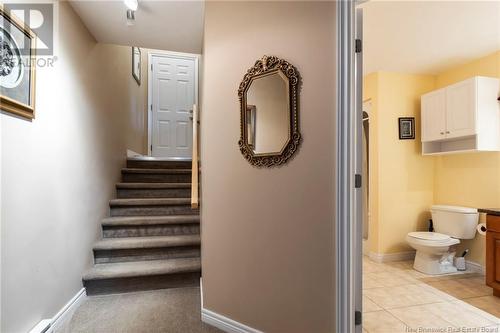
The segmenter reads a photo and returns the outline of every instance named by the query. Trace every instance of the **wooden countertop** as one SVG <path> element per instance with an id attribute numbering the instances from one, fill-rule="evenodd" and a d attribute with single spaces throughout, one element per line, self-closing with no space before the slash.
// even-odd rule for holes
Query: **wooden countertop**
<path id="1" fill-rule="evenodd" d="M 478 209 L 478 212 L 481 213 L 485 213 L 489 215 L 491 215 L 500 216 L 500 208 L 487 208 L 485 209 Z"/>

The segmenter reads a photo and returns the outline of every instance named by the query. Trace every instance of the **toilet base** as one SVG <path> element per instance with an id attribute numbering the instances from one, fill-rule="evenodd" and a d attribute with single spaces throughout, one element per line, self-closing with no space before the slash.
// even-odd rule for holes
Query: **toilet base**
<path id="1" fill-rule="evenodd" d="M 442 260 L 443 255 L 430 254 L 417 250 L 414 263 L 414 269 L 423 273 L 431 275 L 435 275 L 453 273 L 457 272 L 456 267 L 450 262 Z"/>

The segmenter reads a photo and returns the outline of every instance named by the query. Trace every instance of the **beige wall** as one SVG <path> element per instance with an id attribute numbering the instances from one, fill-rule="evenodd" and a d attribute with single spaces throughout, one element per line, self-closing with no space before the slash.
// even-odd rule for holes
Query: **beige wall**
<path id="1" fill-rule="evenodd" d="M 500 207 L 500 153 L 496 152 L 489 153 L 459 154 L 436 157 L 435 168 L 435 203 L 442 204 L 450 204 L 480 208 L 495 207 Z M 500 78 L 500 51 L 464 65 L 457 67 L 440 74 L 436 77 L 436 89 L 477 75 Z M 477 234 L 474 240 L 463 241 L 458 249 L 470 248 L 469 260 L 483 264 L 485 260 L 485 237 Z"/>
<path id="2" fill-rule="evenodd" d="M 100 237 L 100 219 L 108 213 L 108 201 L 114 194 L 114 184 L 119 178 L 127 149 L 144 152 L 145 127 L 142 102 L 137 96 L 139 89 L 131 75 L 131 49 L 127 47 L 97 44 L 82 24 L 67 2 L 60 2 L 58 59 L 53 68 L 41 68 L 37 69 L 36 118 L 31 122 L 5 114 L 0 114 L 1 142 L 1 260 L 2 313 L 1 332 L 28 332 L 40 319 L 52 317 L 82 286 L 81 275 L 92 263 L 91 244 Z"/>
<path id="3" fill-rule="evenodd" d="M 428 211 L 433 202 L 434 174 L 433 157 L 421 156 L 420 139 L 420 96 L 425 93 L 434 89 L 435 80 L 433 76 L 379 72 L 365 76 L 364 87 L 364 100 L 370 100 L 372 105 L 370 115 L 370 192 L 369 205 L 370 209 L 369 232 L 370 251 L 376 253 L 392 253 L 403 252 L 411 250 L 405 241 L 406 233 L 417 230 L 424 230 L 430 217 Z M 398 127 L 398 117 L 415 117 L 416 123 L 416 140 L 399 140 Z"/>
<path id="4" fill-rule="evenodd" d="M 333 180 L 334 174 L 334 142 L 333 119 L 335 107 L 334 93 L 335 45 L 335 4 L 326 2 L 207 2 L 205 19 L 203 93 L 204 97 L 201 117 L 202 137 L 202 252 L 204 307 L 237 321 L 266 332 L 332 332 L 334 308 Z M 270 169 L 259 169 L 248 164 L 239 151 L 237 143 L 240 135 L 239 103 L 236 91 L 247 69 L 265 54 L 284 58 L 296 66 L 303 80 L 300 95 L 300 125 L 303 136 L 303 143 L 294 158 L 286 166 Z"/>

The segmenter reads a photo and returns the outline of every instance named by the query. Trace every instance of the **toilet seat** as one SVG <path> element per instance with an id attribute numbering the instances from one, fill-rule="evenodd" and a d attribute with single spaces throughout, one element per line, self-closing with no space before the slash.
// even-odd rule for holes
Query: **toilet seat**
<path id="1" fill-rule="evenodd" d="M 417 244 L 423 245 L 431 247 L 451 246 L 460 243 L 460 240 L 453 238 L 448 235 L 443 234 L 434 232 L 411 232 L 407 234 L 411 241 Z"/>

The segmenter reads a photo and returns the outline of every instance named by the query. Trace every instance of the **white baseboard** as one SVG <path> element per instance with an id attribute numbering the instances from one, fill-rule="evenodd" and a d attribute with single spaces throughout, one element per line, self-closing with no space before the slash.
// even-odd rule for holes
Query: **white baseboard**
<path id="1" fill-rule="evenodd" d="M 481 274 L 481 275 L 485 275 L 485 267 L 480 264 L 476 262 L 466 260 L 466 267 L 467 271 L 468 271 Z"/>
<path id="2" fill-rule="evenodd" d="M 387 254 L 370 252 L 369 254 L 369 258 L 376 262 L 380 263 L 387 262 L 401 261 L 408 260 L 414 260 L 416 251 L 406 251 L 408 252 L 391 253 Z"/>
<path id="3" fill-rule="evenodd" d="M 263 332 L 250 327 L 235 321 L 222 315 L 216 313 L 212 311 L 202 308 L 201 313 L 201 317 L 203 322 L 215 327 L 225 332 L 230 333 L 263 333 Z"/>
<path id="4" fill-rule="evenodd" d="M 45 319 L 41 321 L 38 324 L 30 330 L 29 333 L 45 333 L 49 331 L 50 327 L 51 320 L 49 319 Z"/>
<path id="5" fill-rule="evenodd" d="M 59 328 L 63 323 L 73 315 L 76 310 L 86 298 L 85 288 L 80 289 L 67 304 L 66 303 L 56 315 L 50 319 L 45 319 L 39 322 L 29 333 L 53 333 L 55 329 Z"/>
<path id="6" fill-rule="evenodd" d="M 143 156 L 143 155 L 134 151 L 127 149 L 127 158 L 130 158 Z"/>

